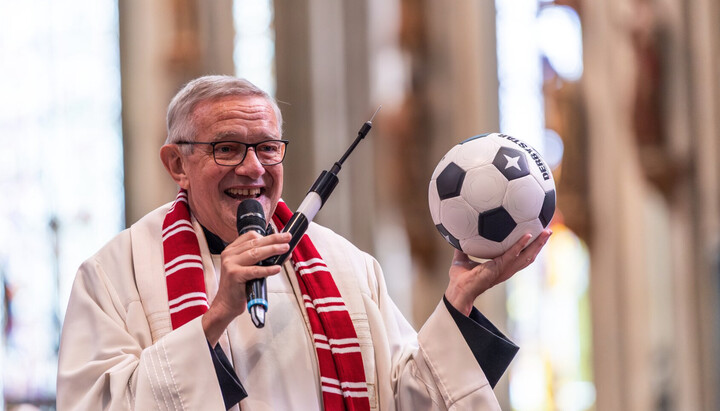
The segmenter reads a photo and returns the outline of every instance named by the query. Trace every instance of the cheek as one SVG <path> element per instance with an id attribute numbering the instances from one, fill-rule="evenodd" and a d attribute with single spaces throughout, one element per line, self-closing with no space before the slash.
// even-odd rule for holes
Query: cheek
<path id="1" fill-rule="evenodd" d="M 280 188 L 282 187 L 283 177 L 283 168 L 281 163 L 280 165 L 278 165 L 276 170 L 273 170 L 273 177 L 275 181 L 275 182 Z"/>
<path id="2" fill-rule="evenodd" d="M 279 170 L 272 174 L 273 180 L 273 189 L 275 193 L 275 195 L 279 198 L 281 194 L 283 186 L 283 171 L 281 167 Z"/>
<path id="3" fill-rule="evenodd" d="M 218 189 L 219 184 L 225 174 L 214 172 L 210 172 L 210 170 L 200 170 L 198 173 L 194 174 L 190 182 L 192 189 L 198 193 L 202 193 L 205 198 L 215 197 L 219 196 Z"/>

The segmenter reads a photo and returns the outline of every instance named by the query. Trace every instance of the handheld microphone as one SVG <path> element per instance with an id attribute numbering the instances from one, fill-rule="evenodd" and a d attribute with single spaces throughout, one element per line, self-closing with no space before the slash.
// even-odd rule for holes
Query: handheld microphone
<path id="1" fill-rule="evenodd" d="M 250 231 L 254 231 L 265 237 L 267 226 L 264 213 L 262 206 L 257 200 L 251 199 L 245 199 L 238 205 L 236 223 L 238 234 L 241 235 Z M 247 308 L 254 325 L 258 328 L 264 327 L 266 314 L 268 308 L 266 282 L 265 278 L 249 280 L 246 285 L 247 303 Z M 257 263 L 262 266 L 271 265 L 267 260 Z"/>

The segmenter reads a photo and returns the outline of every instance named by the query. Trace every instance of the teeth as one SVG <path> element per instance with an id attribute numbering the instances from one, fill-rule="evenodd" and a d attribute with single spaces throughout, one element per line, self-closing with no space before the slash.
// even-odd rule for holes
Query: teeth
<path id="1" fill-rule="evenodd" d="M 227 190 L 228 193 L 232 195 L 241 196 L 255 196 L 260 194 L 261 192 L 261 188 L 241 189 L 232 188 Z"/>

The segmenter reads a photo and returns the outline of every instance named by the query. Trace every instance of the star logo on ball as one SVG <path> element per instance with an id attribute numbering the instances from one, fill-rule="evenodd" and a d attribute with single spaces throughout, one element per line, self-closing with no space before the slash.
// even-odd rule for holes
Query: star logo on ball
<path id="1" fill-rule="evenodd" d="M 511 167 L 517 168 L 518 170 L 522 170 L 518 163 L 520 156 L 512 157 L 505 154 L 504 155 L 505 159 L 506 157 L 507 163 L 504 169 L 507 169 Z"/>
<path id="2" fill-rule="evenodd" d="M 502 146 L 497 151 L 492 163 L 498 171 L 510 181 L 517 179 L 529 174 L 530 171 L 528 165 L 527 156 L 524 152 L 512 147 Z"/>

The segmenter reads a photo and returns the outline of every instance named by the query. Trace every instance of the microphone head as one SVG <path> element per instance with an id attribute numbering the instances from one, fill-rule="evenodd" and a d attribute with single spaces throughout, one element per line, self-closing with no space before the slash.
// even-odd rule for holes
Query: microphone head
<path id="1" fill-rule="evenodd" d="M 244 199 L 238 206 L 236 224 L 239 236 L 249 231 L 255 231 L 264 236 L 266 233 L 266 222 L 263 207 L 256 199 Z"/>

